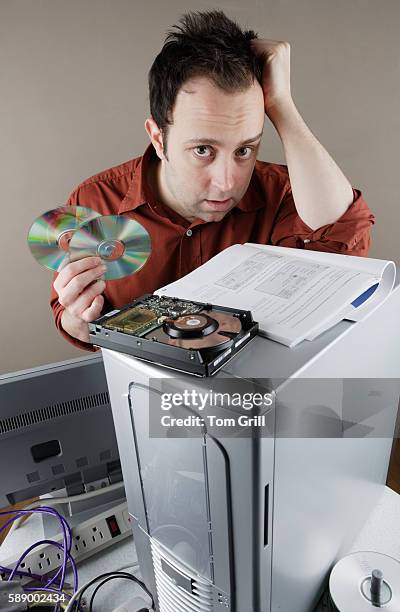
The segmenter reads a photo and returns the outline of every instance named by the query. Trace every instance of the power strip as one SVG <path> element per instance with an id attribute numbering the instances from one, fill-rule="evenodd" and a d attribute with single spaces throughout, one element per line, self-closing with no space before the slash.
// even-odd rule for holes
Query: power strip
<path id="1" fill-rule="evenodd" d="M 71 529 L 72 541 L 71 555 L 77 564 L 120 540 L 132 535 L 127 504 L 124 502 L 82 523 Z M 45 544 L 32 550 L 25 558 L 18 568 L 32 574 L 43 576 L 58 569 L 63 564 L 63 552 L 55 546 Z M 1 559 L 0 564 L 8 568 L 13 568 L 20 557 L 20 553 L 11 558 Z M 31 580 L 17 572 L 15 577 L 20 579 L 23 585 Z M 63 545 L 63 537 L 61 534 L 51 539 Z M 0 580 L 8 579 L 8 574 L 0 572 Z"/>

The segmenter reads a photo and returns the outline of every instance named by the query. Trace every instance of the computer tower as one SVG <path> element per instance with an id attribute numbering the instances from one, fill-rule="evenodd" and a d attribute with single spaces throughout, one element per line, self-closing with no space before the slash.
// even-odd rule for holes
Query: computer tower
<path id="1" fill-rule="evenodd" d="M 153 594 L 159 612 L 311 612 L 321 596 L 331 567 L 347 550 L 382 493 L 386 478 L 398 407 L 400 362 L 400 330 L 396 323 L 400 294 L 397 287 L 387 301 L 363 322 L 356 324 L 344 321 L 320 337 L 293 350 L 259 336 L 212 379 L 228 384 L 237 380 L 269 390 L 275 402 L 263 411 L 265 426 L 261 436 L 256 430 L 242 436 L 204 432 L 198 436 L 154 433 L 152 422 L 163 384 L 198 386 L 196 378 L 103 348 L 103 356 L 137 554 L 143 579 Z M 227 411 L 213 405 L 213 412 L 226 417 Z M 392 334 L 384 333 L 391 323 Z"/>

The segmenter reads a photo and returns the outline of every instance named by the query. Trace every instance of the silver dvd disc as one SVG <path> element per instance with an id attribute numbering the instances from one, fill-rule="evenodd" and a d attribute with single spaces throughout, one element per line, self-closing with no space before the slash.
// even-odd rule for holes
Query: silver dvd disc
<path id="1" fill-rule="evenodd" d="M 74 233 L 69 245 L 71 262 L 85 257 L 94 256 L 100 257 L 107 270 L 104 275 L 105 280 L 119 279 L 132 274 L 141 269 L 149 258 L 151 251 L 151 241 L 147 230 L 137 221 L 115 215 L 99 217 L 83 225 L 79 230 Z"/>
<path id="2" fill-rule="evenodd" d="M 28 245 L 33 256 L 37 260 L 39 264 L 54 271 L 60 271 L 69 260 L 69 243 L 74 233 L 86 222 L 101 216 L 91 209 L 81 206 L 62 206 L 57 208 L 49 210 L 37 218 L 33 223 L 29 230 L 27 238 Z"/>
<path id="3" fill-rule="evenodd" d="M 386 612 L 400 612 L 400 562 L 387 555 L 371 551 L 362 551 L 350 554 L 344 557 L 334 566 L 329 579 L 329 592 L 334 611 L 343 612 L 372 612 L 381 608 Z M 382 577 L 381 593 L 380 597 L 381 605 L 375 605 L 371 599 L 371 575 L 374 570 L 380 570 Z"/>

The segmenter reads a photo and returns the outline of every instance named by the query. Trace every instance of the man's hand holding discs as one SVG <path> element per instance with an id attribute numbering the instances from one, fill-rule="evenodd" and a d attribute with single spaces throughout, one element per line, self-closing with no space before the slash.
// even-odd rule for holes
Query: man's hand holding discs
<path id="1" fill-rule="evenodd" d="M 105 287 L 105 282 L 102 278 L 106 270 L 100 258 L 94 257 L 87 257 L 78 261 L 67 264 L 61 271 L 54 282 L 54 288 L 58 295 L 59 302 L 64 308 L 61 320 L 62 328 L 72 336 L 85 342 L 89 341 L 88 323 L 99 317 L 104 304 L 103 292 Z"/>

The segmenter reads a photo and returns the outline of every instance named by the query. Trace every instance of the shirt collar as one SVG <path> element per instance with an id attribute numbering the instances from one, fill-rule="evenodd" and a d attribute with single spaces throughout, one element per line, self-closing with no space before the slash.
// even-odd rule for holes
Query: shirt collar
<path id="1" fill-rule="evenodd" d="M 146 183 L 147 179 L 149 166 L 152 160 L 154 160 L 156 156 L 155 150 L 152 144 L 150 144 L 145 151 L 142 157 L 139 158 L 138 163 L 134 167 L 132 180 L 127 192 L 120 204 L 118 214 L 134 210 L 138 207 L 152 200 L 152 196 L 150 188 Z"/>
<path id="2" fill-rule="evenodd" d="M 152 144 L 150 144 L 134 168 L 132 181 L 125 196 L 121 202 L 119 207 L 118 214 L 134 210 L 140 206 L 147 203 L 152 202 L 153 198 L 151 190 L 146 182 L 150 163 L 156 159 L 156 153 Z M 243 197 L 233 210 L 238 209 L 243 212 L 251 212 L 263 207 L 266 205 L 261 182 L 258 177 L 257 169 L 258 161 L 256 164 L 248 188 Z"/>

